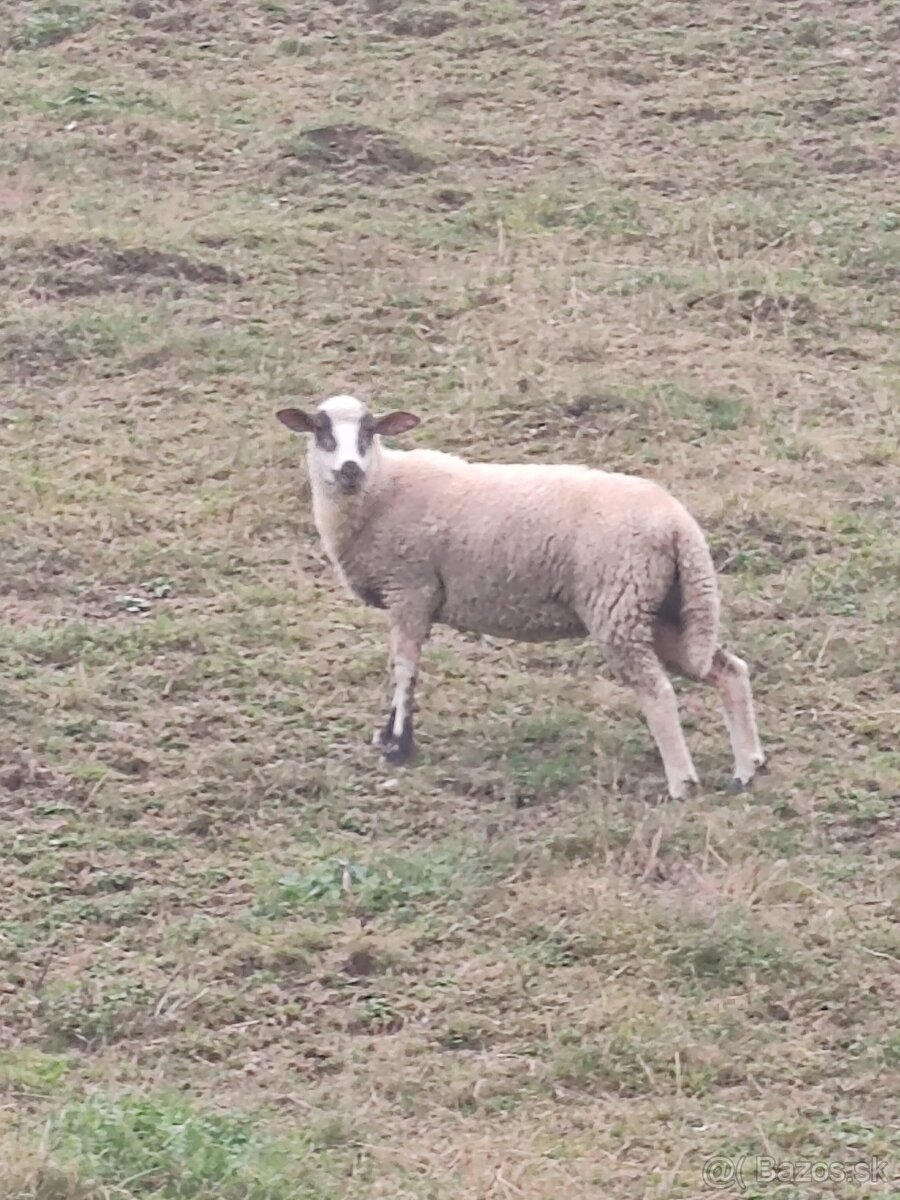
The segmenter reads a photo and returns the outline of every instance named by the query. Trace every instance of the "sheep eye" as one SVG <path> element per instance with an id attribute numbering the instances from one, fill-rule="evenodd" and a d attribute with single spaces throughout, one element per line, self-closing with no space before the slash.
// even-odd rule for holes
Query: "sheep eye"
<path id="1" fill-rule="evenodd" d="M 323 449 L 327 451 L 333 451 L 336 447 L 336 442 L 333 436 L 329 417 L 324 414 L 319 414 L 314 421 L 314 433 L 317 444 Z"/>
<path id="2" fill-rule="evenodd" d="M 360 423 L 358 435 L 358 445 L 360 453 L 364 454 L 372 443 L 375 432 L 375 420 L 370 416 L 365 416 Z"/>

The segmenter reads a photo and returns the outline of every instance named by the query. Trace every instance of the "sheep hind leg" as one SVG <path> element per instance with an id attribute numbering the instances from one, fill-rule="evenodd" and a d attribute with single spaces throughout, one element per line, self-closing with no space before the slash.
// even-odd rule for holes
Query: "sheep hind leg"
<path id="1" fill-rule="evenodd" d="M 641 705 L 645 719 L 661 756 L 669 794 L 672 799 L 683 799 L 698 782 L 696 773 L 680 720 L 676 695 L 671 682 L 659 658 L 652 648 L 623 647 L 612 650 L 607 644 L 602 647 L 608 662 L 620 680 L 634 689 Z"/>
<path id="2" fill-rule="evenodd" d="M 419 656 L 425 636 L 407 631 L 401 624 L 392 625 L 390 638 L 391 652 L 392 694 L 390 711 L 385 724 L 376 731 L 372 742 L 381 749 L 385 760 L 394 765 L 402 765 L 408 761 L 414 750 L 413 708 Z"/>
<path id="3" fill-rule="evenodd" d="M 714 653 L 710 670 L 703 676 L 699 676 L 694 669 L 680 632 L 666 622 L 660 621 L 655 625 L 654 636 L 657 653 L 668 666 L 688 677 L 716 688 L 720 698 L 734 758 L 734 774 L 731 786 L 732 791 L 744 791 L 756 772 L 764 768 L 765 756 L 759 737 L 747 664 L 737 656 L 719 648 Z"/>
<path id="4" fill-rule="evenodd" d="M 719 648 L 715 652 L 711 669 L 703 680 L 718 691 L 724 713 L 734 758 L 734 774 L 730 790 L 738 792 L 747 788 L 756 772 L 765 767 L 765 755 L 759 737 L 747 664 L 737 656 Z"/>

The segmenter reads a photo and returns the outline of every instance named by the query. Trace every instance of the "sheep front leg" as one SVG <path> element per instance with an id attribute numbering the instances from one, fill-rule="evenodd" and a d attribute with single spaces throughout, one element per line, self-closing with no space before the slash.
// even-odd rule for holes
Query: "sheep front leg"
<path id="1" fill-rule="evenodd" d="M 392 621 L 390 636 L 392 686 L 391 708 L 386 723 L 376 732 L 374 742 L 380 748 L 386 761 L 395 765 L 401 765 L 409 760 L 414 748 L 413 714 L 415 689 L 420 651 L 428 632 L 421 624 L 403 621 L 395 617 Z"/>

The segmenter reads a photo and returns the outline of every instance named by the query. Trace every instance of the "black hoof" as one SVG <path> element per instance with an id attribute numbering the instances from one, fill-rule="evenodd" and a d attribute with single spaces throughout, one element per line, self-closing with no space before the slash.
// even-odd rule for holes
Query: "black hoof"
<path id="1" fill-rule="evenodd" d="M 400 734 L 396 735 L 393 731 L 395 713 L 392 709 L 387 721 L 379 736 L 379 745 L 385 760 L 392 765 L 401 765 L 409 761 L 414 749 L 412 720 L 408 718 Z"/>
<path id="2" fill-rule="evenodd" d="M 728 786 L 728 792 L 732 794 L 740 794 L 750 790 L 750 781 L 745 782 L 736 777 L 734 777 L 730 782 Z"/>
<path id="3" fill-rule="evenodd" d="M 411 758 L 415 748 L 412 739 L 406 740 L 400 737 L 382 746 L 382 753 L 386 762 L 397 766 L 406 764 Z"/>

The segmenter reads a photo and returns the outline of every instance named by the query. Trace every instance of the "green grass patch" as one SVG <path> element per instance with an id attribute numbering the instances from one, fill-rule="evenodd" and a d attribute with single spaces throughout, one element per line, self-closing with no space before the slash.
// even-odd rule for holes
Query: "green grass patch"
<path id="1" fill-rule="evenodd" d="M 31 1095 L 58 1096 L 60 1089 L 65 1086 L 66 1078 L 75 1067 L 75 1061 L 66 1055 L 45 1052 L 32 1047 L 18 1047 L 0 1051 L 0 1090 L 25 1093 Z"/>
<path id="2" fill-rule="evenodd" d="M 342 911 L 360 912 L 372 915 L 391 913 L 397 920 L 409 920 L 436 905 L 446 904 L 458 895 L 461 888 L 483 877 L 486 865 L 484 859 L 476 852 L 455 847 L 405 855 L 385 855 L 366 863 L 341 855 L 332 856 L 318 862 L 305 871 L 292 871 L 263 886 L 254 912 L 260 916 L 275 917 L 294 912 L 307 912 L 333 916 Z"/>
<path id="3" fill-rule="evenodd" d="M 54 45 L 86 29 L 91 22 L 92 14 L 89 6 L 69 0 L 60 0 L 60 2 L 47 4 L 32 3 L 21 6 L 26 10 L 12 35 L 13 48 L 20 50 L 35 50 Z"/>
<path id="4" fill-rule="evenodd" d="M 290 1137 L 275 1141 L 258 1118 L 203 1109 L 180 1097 L 169 1095 L 115 1097 L 98 1094 L 64 1108 L 51 1125 L 48 1139 L 52 1154 L 62 1163 L 71 1163 L 85 1183 L 101 1184 L 127 1196 L 179 1200 L 323 1200 L 344 1195 L 340 1178 L 356 1162 L 355 1135 L 345 1126 L 329 1122 L 291 1129 Z"/>

